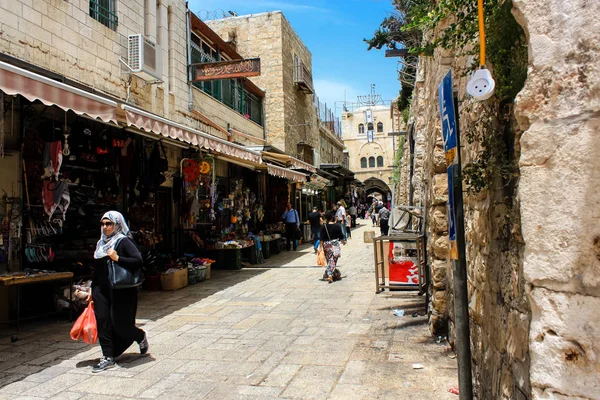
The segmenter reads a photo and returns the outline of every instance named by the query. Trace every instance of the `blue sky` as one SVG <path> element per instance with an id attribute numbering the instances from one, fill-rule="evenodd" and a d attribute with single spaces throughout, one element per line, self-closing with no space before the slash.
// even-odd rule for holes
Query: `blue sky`
<path id="1" fill-rule="evenodd" d="M 313 79 L 317 94 L 322 102 L 327 102 L 328 107 L 340 113 L 345 91 L 347 102 L 356 102 L 357 95 L 369 94 L 371 83 L 376 85 L 375 90 L 385 101 L 397 97 L 400 86 L 396 71 L 398 59 L 384 57 L 384 51 L 373 50 L 366 52 L 367 47 L 362 38 L 371 38 L 385 16 L 394 11 L 390 0 L 280 0 L 190 0 L 189 8 L 200 17 L 214 19 L 215 15 L 221 16 L 223 11 L 235 11 L 240 15 L 270 11 L 281 10 L 289 21 L 294 29 L 312 53 L 313 61 Z"/>

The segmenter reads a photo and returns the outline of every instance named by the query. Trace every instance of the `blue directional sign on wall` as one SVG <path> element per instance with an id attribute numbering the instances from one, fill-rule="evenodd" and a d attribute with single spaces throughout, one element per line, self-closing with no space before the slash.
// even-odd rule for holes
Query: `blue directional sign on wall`
<path id="1" fill-rule="evenodd" d="M 448 178 L 448 208 L 449 238 L 451 247 L 450 258 L 454 260 L 458 260 L 458 252 L 456 240 L 456 221 L 455 223 L 453 183 L 454 169 L 459 167 L 458 163 L 457 134 L 454 103 L 453 96 L 452 72 L 450 70 L 443 79 L 438 89 L 442 132 Z"/>

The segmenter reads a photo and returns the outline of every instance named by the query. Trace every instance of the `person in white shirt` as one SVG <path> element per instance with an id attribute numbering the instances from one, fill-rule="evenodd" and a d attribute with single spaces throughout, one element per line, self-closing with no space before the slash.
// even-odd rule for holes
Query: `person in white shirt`
<path id="1" fill-rule="evenodd" d="M 342 227 L 342 231 L 344 235 L 344 240 L 347 240 L 346 221 L 346 213 L 345 209 L 340 201 L 337 202 L 337 207 L 335 217 L 336 223 L 337 223 Z"/>

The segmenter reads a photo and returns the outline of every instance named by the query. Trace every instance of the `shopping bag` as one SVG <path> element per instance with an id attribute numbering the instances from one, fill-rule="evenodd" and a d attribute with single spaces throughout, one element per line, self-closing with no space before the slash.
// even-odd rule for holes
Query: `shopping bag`
<path id="1" fill-rule="evenodd" d="M 320 266 L 325 267 L 326 265 L 326 259 L 323 250 L 319 250 L 317 254 L 317 265 Z"/>
<path id="2" fill-rule="evenodd" d="M 76 341 L 82 339 L 85 343 L 92 344 L 96 343 L 98 334 L 94 309 L 93 300 L 86 308 L 76 321 L 71 330 L 70 333 L 71 338 Z"/>

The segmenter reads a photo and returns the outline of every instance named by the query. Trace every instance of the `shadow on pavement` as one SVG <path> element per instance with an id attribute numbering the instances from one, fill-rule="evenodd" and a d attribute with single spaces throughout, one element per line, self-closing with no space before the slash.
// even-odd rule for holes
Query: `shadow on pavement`
<path id="1" fill-rule="evenodd" d="M 65 316 L 58 315 L 21 324 L 18 341 L 11 344 L 11 336 L 15 333 L 14 326 L 0 328 L 0 388 L 21 380 L 31 380 L 37 382 L 44 382 L 63 372 L 67 368 L 81 368 L 84 374 L 84 368 L 89 368 L 91 374 L 91 367 L 97 363 L 101 355 L 99 344 L 90 345 L 72 340 L 69 334 L 73 323 Z M 139 327 L 153 323 L 178 311 L 235 285 L 260 275 L 269 269 L 252 268 L 239 270 L 212 270 L 211 279 L 172 292 L 160 291 L 141 291 L 139 297 L 137 317 Z M 123 368 L 130 368 L 155 361 L 151 356 L 141 357 L 137 352 L 137 346 L 135 343 L 126 353 L 117 359 L 117 363 Z"/>

